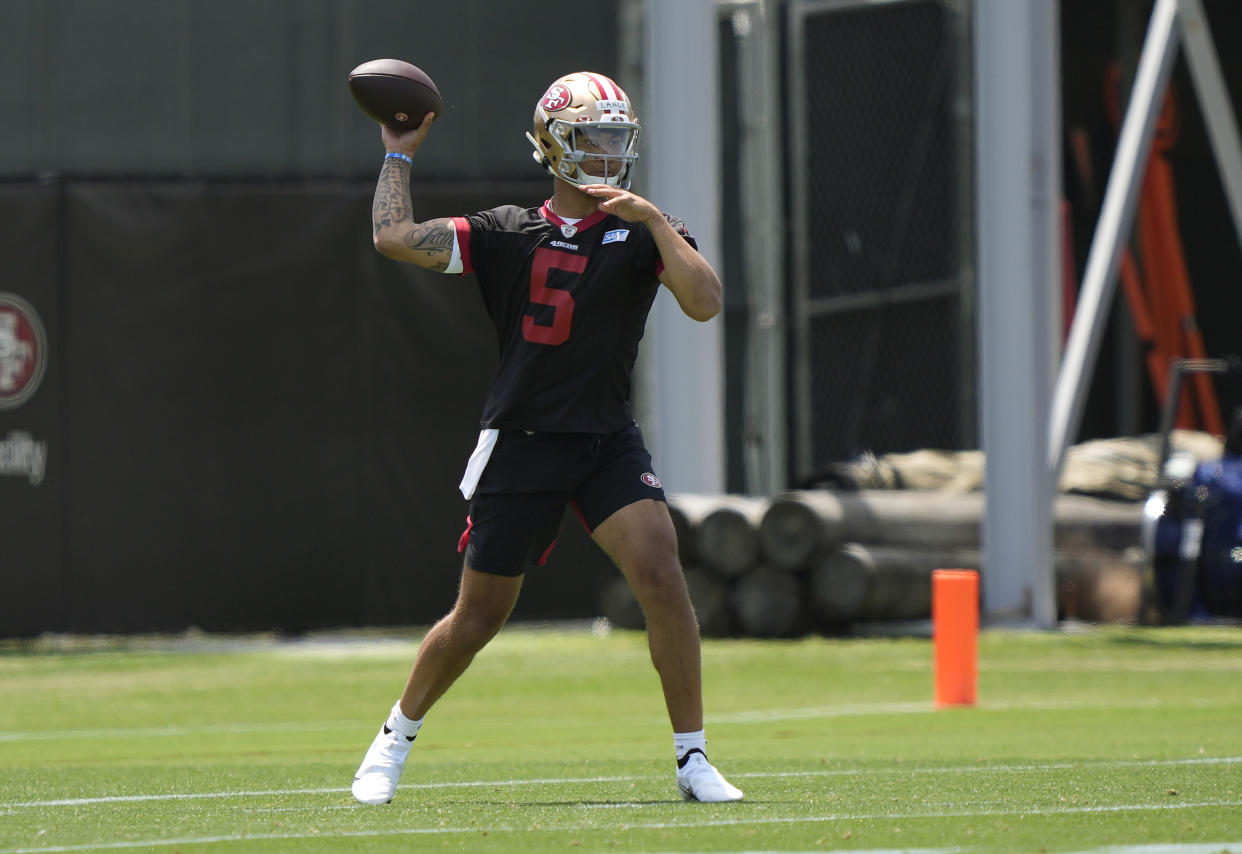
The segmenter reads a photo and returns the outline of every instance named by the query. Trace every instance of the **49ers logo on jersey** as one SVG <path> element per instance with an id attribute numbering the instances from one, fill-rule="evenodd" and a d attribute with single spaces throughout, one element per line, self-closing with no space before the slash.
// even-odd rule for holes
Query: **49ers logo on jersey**
<path id="1" fill-rule="evenodd" d="M 16 408 L 32 396 L 38 388 L 46 367 L 47 352 L 44 329 L 38 314 L 30 304 L 13 294 L 0 292 L 0 410 Z"/>
<path id="2" fill-rule="evenodd" d="M 658 478 L 652 472 L 646 472 L 641 475 L 640 478 L 645 484 L 653 488 L 661 488 L 661 484 Z"/>
<path id="3" fill-rule="evenodd" d="M 541 107 L 548 112 L 554 112 L 562 110 L 570 105 L 571 97 L 570 91 L 566 86 L 559 84 L 555 84 L 546 92 L 541 102 Z"/>

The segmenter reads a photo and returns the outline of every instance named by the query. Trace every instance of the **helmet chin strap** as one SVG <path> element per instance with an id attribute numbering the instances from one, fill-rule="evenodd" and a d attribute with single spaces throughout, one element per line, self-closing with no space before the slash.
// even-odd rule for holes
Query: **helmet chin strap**
<path id="1" fill-rule="evenodd" d="M 571 155 L 577 155 L 570 161 L 575 163 L 578 177 L 578 181 L 570 181 L 579 185 L 600 184 L 627 189 L 630 181 L 622 176 L 627 176 L 630 163 L 623 158 L 604 155 L 588 155 L 580 151 L 573 151 Z M 583 164 L 587 159 L 598 158 L 603 160 L 606 168 L 611 165 L 615 159 L 620 161 L 616 174 L 609 176 L 598 176 L 585 171 Z M 567 156 L 567 161 L 571 158 Z"/>
<path id="2" fill-rule="evenodd" d="M 606 178 L 592 175 L 588 173 L 580 172 L 580 179 L 577 181 L 570 181 L 578 186 L 599 185 L 603 185 L 615 187 L 623 189 L 627 189 L 629 185 L 629 181 L 622 181 L 619 175 Z"/>

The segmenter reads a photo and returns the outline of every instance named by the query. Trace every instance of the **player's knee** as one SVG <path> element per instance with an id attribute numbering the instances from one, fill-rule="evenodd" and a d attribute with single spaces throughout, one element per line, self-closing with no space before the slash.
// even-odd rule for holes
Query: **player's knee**
<path id="1" fill-rule="evenodd" d="M 679 597 L 685 594 L 686 587 L 683 572 L 675 556 L 667 555 L 660 558 L 639 561 L 629 568 L 626 574 L 633 591 L 640 602 L 657 601 L 670 601 L 670 597 Z"/>
<path id="2" fill-rule="evenodd" d="M 508 611 L 502 609 L 459 603 L 452 613 L 452 620 L 454 633 L 460 642 L 477 650 L 482 648 L 500 631 L 507 619 Z"/>
<path id="3" fill-rule="evenodd" d="M 632 561 L 651 567 L 651 571 L 659 573 L 670 572 L 674 575 L 680 575 L 681 569 L 679 562 L 676 534 L 671 524 L 664 526 L 658 526 L 644 532 L 642 544 L 631 556 Z"/>

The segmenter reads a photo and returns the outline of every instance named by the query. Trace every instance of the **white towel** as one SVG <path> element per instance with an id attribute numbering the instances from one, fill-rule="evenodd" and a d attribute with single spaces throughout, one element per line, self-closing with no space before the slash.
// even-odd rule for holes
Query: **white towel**
<path id="1" fill-rule="evenodd" d="M 478 442 L 468 461 L 467 466 L 459 487 L 465 499 L 470 500 L 492 453 L 498 438 L 499 430 L 494 428 L 481 430 Z"/>

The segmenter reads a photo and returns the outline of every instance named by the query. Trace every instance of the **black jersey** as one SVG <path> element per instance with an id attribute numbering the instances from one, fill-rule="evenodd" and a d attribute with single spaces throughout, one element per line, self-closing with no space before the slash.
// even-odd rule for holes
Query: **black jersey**
<path id="1" fill-rule="evenodd" d="M 500 359 L 483 409 L 483 428 L 515 428 L 541 431 L 606 433 L 621 429 L 633 421 L 630 403 L 631 375 L 649 311 L 657 292 L 663 265 L 652 234 L 646 227 L 599 211 L 571 227 L 545 206 L 535 208 L 504 206 L 454 220 L 464 271 L 475 273 L 486 308 L 497 330 Z M 696 245 L 679 221 L 668 218 L 691 245 Z"/>

